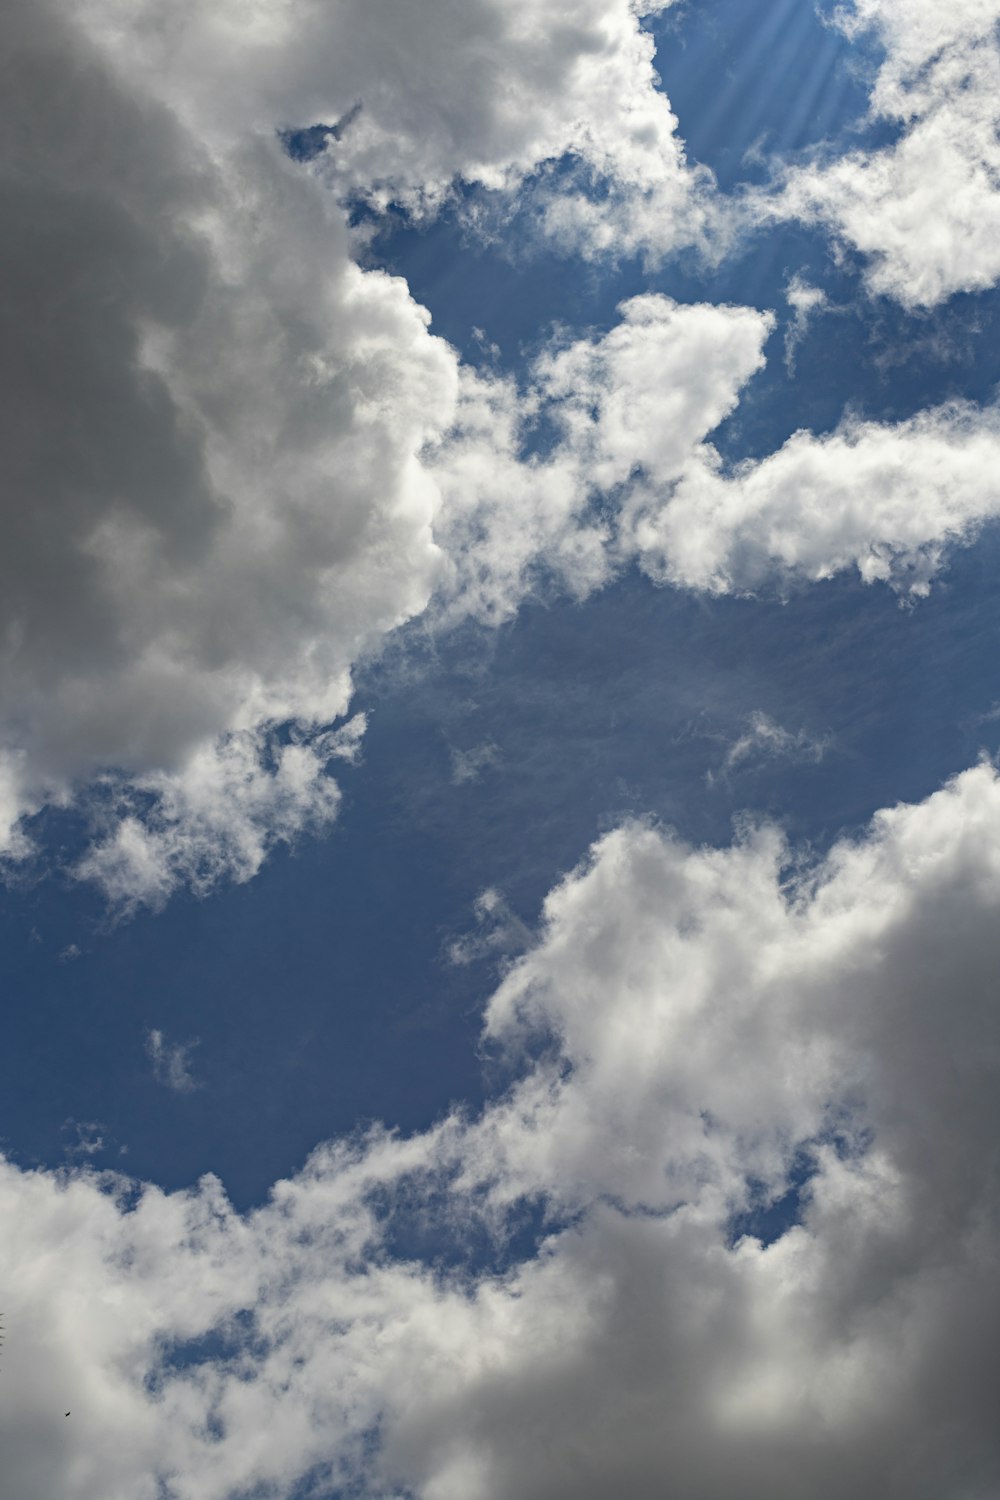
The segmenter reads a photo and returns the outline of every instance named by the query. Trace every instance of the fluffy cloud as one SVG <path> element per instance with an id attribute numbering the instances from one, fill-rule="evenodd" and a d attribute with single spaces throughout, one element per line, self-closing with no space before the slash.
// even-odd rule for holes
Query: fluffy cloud
<path id="1" fill-rule="evenodd" d="M 464 372 L 456 425 L 428 461 L 443 494 L 437 530 L 447 556 L 450 575 L 444 586 L 460 607 L 492 620 L 510 614 L 543 571 L 579 597 L 608 580 L 618 564 L 618 511 L 640 475 L 648 475 L 661 494 L 680 476 L 706 437 L 736 405 L 741 387 L 763 364 L 762 348 L 773 323 L 769 315 L 747 308 L 699 304 L 684 306 L 652 293 L 623 303 L 620 323 L 604 336 L 556 343 L 535 362 L 525 391 L 506 379 Z"/>
<path id="2" fill-rule="evenodd" d="M 771 578 L 821 578 L 845 566 L 922 591 L 950 541 L 967 539 L 995 511 L 996 415 L 952 407 L 892 428 L 850 421 L 824 439 L 800 433 L 767 461 L 725 473 L 708 438 L 762 362 L 771 316 L 745 307 L 680 306 L 656 295 L 633 299 L 603 337 L 560 338 L 537 360 L 526 384 L 463 369 L 399 280 L 358 267 L 338 196 L 359 192 L 430 211 L 457 178 L 508 188 L 559 156 L 612 182 L 598 208 L 569 173 L 544 212 L 569 220 L 646 204 L 663 246 L 700 233 L 701 190 L 683 162 L 666 99 L 654 88 L 651 43 L 626 0 L 475 1 L 456 32 L 452 7 L 293 4 L 148 6 L 93 0 L 74 8 L 16 0 L 3 11 L 3 197 L 2 485 L 5 547 L 0 562 L 0 849 L 17 858 L 30 848 L 25 815 L 87 792 L 96 837 L 78 869 L 122 903 L 163 900 L 180 881 L 205 890 L 219 877 L 249 879 L 274 844 L 331 822 L 339 800 L 328 766 L 344 742 L 327 731 L 349 708 L 352 664 L 437 596 L 445 613 L 504 619 L 546 575 L 581 598 L 635 559 L 654 577 L 692 588 L 753 590 Z M 315 171 L 287 160 L 276 131 L 319 120 L 342 121 Z M 915 23 L 895 44 L 901 68 L 937 67 Z M 611 236 L 619 248 L 654 242 L 620 221 Z M 606 231 L 590 220 L 583 239 L 595 247 Z M 965 47 L 969 28 L 938 40 Z"/>
<path id="3" fill-rule="evenodd" d="M 581 169 L 576 189 L 538 195 L 541 219 L 548 231 L 569 244 L 597 250 L 667 249 L 705 239 L 715 214 L 710 176 L 687 166 L 668 100 L 658 88 L 652 38 L 639 26 L 639 16 L 664 11 L 673 0 L 469 0 L 458 13 L 449 0 L 432 0 L 416 9 L 391 0 L 296 0 L 292 3 L 221 0 L 209 7 L 178 0 L 167 10 L 146 0 L 87 0 L 84 10 L 90 29 L 124 58 L 130 73 L 209 133 L 228 139 L 249 127 L 265 131 L 328 124 L 331 128 L 320 168 L 339 194 L 358 194 L 379 206 L 395 200 L 417 214 L 436 208 L 458 180 L 506 192 L 545 166 L 567 158 Z M 602 186 L 600 205 L 588 189 L 596 179 Z"/>
<path id="4" fill-rule="evenodd" d="M 251 789 L 250 823 L 269 797 L 279 810 L 280 831 L 329 814 L 333 793 L 320 775 L 326 742 L 291 749 L 271 742 L 271 726 L 295 720 L 305 735 L 342 715 L 349 701 L 351 663 L 387 631 L 425 606 L 440 565 L 431 530 L 436 495 L 417 455 L 452 418 L 457 364 L 399 281 L 354 265 L 342 216 L 319 184 L 287 160 L 272 133 L 213 143 L 125 74 L 62 13 L 39 4 L 4 7 L 2 115 L 5 140 L 16 147 L 3 165 L 2 476 L 3 509 L 0 800 L 9 830 L 21 814 L 108 768 L 134 778 L 175 833 L 185 804 L 203 832 L 202 792 L 213 775 L 229 797 L 241 782 Z"/>
<path id="5" fill-rule="evenodd" d="M 1000 514 L 1000 417 L 996 408 L 954 403 L 892 425 L 847 417 L 827 436 L 800 430 L 772 455 L 727 469 L 708 436 L 736 406 L 742 387 L 764 363 L 763 348 L 774 324 L 770 315 L 749 308 L 677 304 L 660 295 L 644 295 L 623 304 L 621 322 L 603 337 L 576 339 L 539 357 L 522 392 L 510 380 L 464 374 L 456 425 L 429 460 L 443 494 L 437 531 L 447 554 L 452 605 L 490 619 L 503 618 L 547 575 L 581 598 L 634 558 L 657 581 L 714 593 L 742 592 L 826 578 L 850 568 L 910 595 L 925 595 L 950 546 L 972 541 L 983 523 Z"/>
<path id="6" fill-rule="evenodd" d="M 822 1500 L 877 1493 L 895 1500 L 961 1500 L 995 1493 L 1000 1465 L 993 1408 L 1000 1313 L 994 1269 L 1000 1246 L 996 901 L 1000 898 L 1000 779 L 982 764 L 919 805 L 891 808 L 816 864 L 803 863 L 772 829 L 749 829 L 730 849 L 690 849 L 655 827 L 633 824 L 609 834 L 547 900 L 539 942 L 512 967 L 487 1008 L 486 1037 L 524 1058 L 520 1079 L 476 1121 L 453 1120 L 407 1142 L 378 1134 L 323 1149 L 261 1209 L 241 1219 L 212 1180 L 174 1196 L 78 1170 L 61 1176 L 4 1166 L 2 1244 L 6 1304 L 10 1487 L 27 1500 L 63 1493 L 71 1500 L 219 1500 L 249 1491 L 285 1496 L 305 1484 L 432 1500 L 660 1495 L 666 1472 L 679 1493 L 703 1500 L 735 1488 L 752 1500 L 804 1490 Z M 471 1226 L 501 1235 L 523 1194 L 546 1205 L 550 1223 L 539 1250 L 498 1274 L 405 1256 L 421 1221 L 459 1252 Z M 780 1200 L 805 1159 L 812 1173 L 795 1219 L 771 1244 L 738 1229 L 748 1210 Z"/>
<path id="7" fill-rule="evenodd" d="M 392 629 L 424 609 L 443 571 L 433 531 L 440 493 L 421 456 L 451 425 L 459 366 L 399 280 L 358 268 L 339 198 L 357 193 L 430 211 L 458 177 L 503 189 L 566 154 L 658 217 L 666 242 L 699 234 L 699 187 L 684 165 L 667 100 L 655 89 L 651 41 L 627 0 L 537 4 L 476 0 L 455 30 L 453 7 L 298 3 L 147 6 L 96 0 L 77 6 L 16 0 L 2 13 L 3 237 L 2 464 L 0 850 L 19 858 L 30 849 L 24 818 L 47 803 L 65 805 L 100 776 L 98 845 L 79 867 L 120 901 L 160 900 L 182 879 L 204 888 L 220 873 L 246 879 L 274 842 L 328 822 L 336 809 L 325 729 L 348 709 L 351 665 Z M 321 120 L 345 122 L 314 172 L 286 159 L 278 131 Z M 547 510 L 576 503 L 543 493 L 524 503 L 532 532 L 551 533 Z M 599 548 L 584 542 L 594 583 L 608 571 Z M 293 749 L 277 731 L 297 725 Z"/>
<path id="8" fill-rule="evenodd" d="M 865 581 L 885 580 L 906 594 L 924 595 L 949 546 L 972 541 L 983 522 L 1000 514 L 1000 416 L 997 409 L 956 404 L 924 412 L 896 425 L 845 419 L 835 431 L 821 438 L 802 430 L 768 458 L 724 472 L 713 449 L 706 449 L 686 470 L 667 499 L 654 485 L 638 488 L 625 507 L 622 523 L 648 572 L 658 578 L 711 592 L 750 591 L 772 580 L 819 580 L 854 566 Z"/>
<path id="9" fill-rule="evenodd" d="M 874 30 L 887 53 L 872 91 L 871 114 L 898 127 L 900 136 L 893 144 L 872 152 L 856 151 L 828 164 L 820 162 L 791 171 L 776 211 L 828 224 L 836 235 L 868 258 L 870 287 L 909 306 L 930 306 L 959 291 L 973 291 L 993 286 L 1000 277 L 1000 142 L 1000 50 L 997 31 L 1000 7 L 996 0 L 962 0 L 944 7 L 932 0 L 858 0 L 835 17 L 852 36 Z M 758 204 L 766 218 L 775 208 Z"/>

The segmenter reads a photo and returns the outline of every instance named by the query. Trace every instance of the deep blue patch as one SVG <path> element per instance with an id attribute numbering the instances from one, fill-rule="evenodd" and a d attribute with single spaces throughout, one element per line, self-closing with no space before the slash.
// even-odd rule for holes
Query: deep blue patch
<path id="1" fill-rule="evenodd" d="M 324 153 L 331 139 L 336 140 L 340 133 L 338 125 L 320 123 L 308 127 L 280 131 L 279 136 L 285 149 L 290 157 L 296 161 L 307 162 Z"/>
<path id="2" fill-rule="evenodd" d="M 657 44 L 656 66 L 692 160 L 710 167 L 723 190 L 769 181 L 775 163 L 835 141 L 838 151 L 846 146 L 872 149 L 890 143 L 899 132 L 893 124 L 867 120 L 869 90 L 883 54 L 872 34 L 851 41 L 828 20 L 834 8 L 795 0 L 699 0 L 668 9 L 649 25 Z"/>
<path id="3" fill-rule="evenodd" d="M 776 1242 L 791 1228 L 800 1222 L 810 1183 L 817 1170 L 814 1157 L 805 1149 L 797 1154 L 789 1170 L 786 1190 L 776 1198 L 769 1195 L 764 1184 L 757 1181 L 750 1182 L 750 1208 L 731 1217 L 728 1227 L 728 1241 L 731 1247 L 744 1237 L 753 1237 L 766 1247 Z"/>

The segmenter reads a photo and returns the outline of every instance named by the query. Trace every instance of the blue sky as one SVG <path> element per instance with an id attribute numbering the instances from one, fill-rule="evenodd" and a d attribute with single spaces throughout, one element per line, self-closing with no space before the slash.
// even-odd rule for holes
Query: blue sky
<path id="1" fill-rule="evenodd" d="M 4 1439 L 21 1500 L 229 1500 L 238 1496 L 460 1500 L 678 1493 L 985 1500 L 1000 1483 L 994 1426 L 1000 1185 L 995 1164 L 1000 694 L 994 669 L 1000 532 L 998 93 L 1000 7 L 992 0 L 854 0 L 680 0 L 640 17 L 628 0 L 475 0 L 461 16 L 446 4 L 53 4 L 2 22 L 14 62 L 5 157 L 3 694 L 0 700 L 0 971 L 8 1063 L 0 1117 Z"/>

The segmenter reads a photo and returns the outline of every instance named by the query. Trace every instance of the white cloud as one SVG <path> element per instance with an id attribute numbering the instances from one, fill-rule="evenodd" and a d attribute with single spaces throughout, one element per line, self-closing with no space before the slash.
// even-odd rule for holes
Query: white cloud
<path id="1" fill-rule="evenodd" d="M 984 523 L 1000 514 L 1000 419 L 996 406 L 951 403 L 894 424 L 862 420 L 849 413 L 829 435 L 798 431 L 776 453 L 727 469 L 708 436 L 736 406 L 742 386 L 762 367 L 772 316 L 750 308 L 676 303 L 661 295 L 644 295 L 622 304 L 620 323 L 604 336 L 559 343 L 537 359 L 522 392 L 508 379 L 464 372 L 456 425 L 428 460 L 443 493 L 437 528 L 449 569 L 443 591 L 452 609 L 502 620 L 548 578 L 579 598 L 601 586 L 633 558 L 655 580 L 701 591 L 746 593 L 828 578 L 849 568 L 915 598 L 925 593 L 952 546 L 970 544 Z"/>
<path id="2" fill-rule="evenodd" d="M 956 292 L 986 289 L 1000 280 L 1000 144 L 997 137 L 1000 124 L 1000 4 L 995 0 L 960 0 L 944 7 L 935 0 L 857 0 L 837 13 L 839 22 L 852 36 L 874 30 L 887 53 L 871 95 L 871 114 L 900 127 L 899 140 L 878 150 L 851 152 L 827 164 L 821 160 L 791 170 L 776 205 L 758 198 L 755 207 L 766 219 L 773 212 L 828 224 L 836 236 L 866 256 L 870 288 L 912 307 L 935 305 Z"/>
<path id="3" fill-rule="evenodd" d="M 223 878 L 245 883 L 257 873 L 270 849 L 279 843 L 291 844 L 302 831 L 321 829 L 335 819 L 341 793 L 326 768 L 335 753 L 336 734 L 316 735 L 301 743 L 273 744 L 265 734 L 246 732 L 226 737 L 193 753 L 181 774 L 160 773 L 108 781 L 110 832 L 96 838 L 75 868 L 79 878 L 97 882 L 117 909 L 127 912 L 138 905 L 160 906 L 180 884 L 204 894 Z"/>
<path id="4" fill-rule="evenodd" d="M 152 1028 L 147 1032 L 145 1049 L 151 1063 L 155 1080 L 175 1092 L 184 1093 L 191 1092 L 199 1086 L 191 1070 L 190 1054 L 199 1044 L 197 1039 L 184 1043 L 170 1042 L 160 1029 Z"/>
<path id="5" fill-rule="evenodd" d="M 615 177 L 602 214 L 628 199 L 656 215 L 662 245 L 701 235 L 700 187 L 683 162 L 667 100 L 655 87 L 651 43 L 630 0 L 475 0 L 456 31 L 453 7 L 314 3 L 145 6 L 96 0 L 78 6 L 13 0 L 0 21 L 6 65 L 0 120 L 12 150 L 0 174 L 4 202 L 3 525 L 0 685 L 0 844 L 9 860 L 31 851 L 24 818 L 47 804 L 67 805 L 99 777 L 102 809 L 122 812 L 78 867 L 126 905 L 161 900 L 182 880 L 205 890 L 218 877 L 249 878 L 273 843 L 328 822 L 337 806 L 320 734 L 349 708 L 352 663 L 424 608 L 442 576 L 437 480 L 421 456 L 451 426 L 459 364 L 397 279 L 359 269 L 337 193 L 361 192 L 431 211 L 457 177 L 504 189 L 568 152 L 581 170 Z M 562 527 L 565 570 L 592 586 L 609 572 L 600 544 L 560 524 L 577 503 L 562 474 L 537 491 L 532 475 L 519 483 L 529 556 Z M 277 130 L 352 116 L 317 172 L 287 160 Z M 517 425 L 516 394 L 499 383 L 487 391 L 466 374 L 462 414 L 485 402 L 490 423 Z M 495 552 L 526 549 L 492 529 L 483 563 L 450 565 L 490 573 Z M 524 566 L 512 558 L 501 591 L 515 595 Z M 286 755 L 278 729 L 296 723 L 301 747 Z M 462 547 L 472 539 L 444 523 L 440 536 Z M 608 235 L 591 222 L 588 244 Z"/>
<path id="6" fill-rule="evenodd" d="M 689 466 L 670 495 L 640 488 L 626 506 L 623 519 L 644 567 L 656 578 L 714 592 L 750 591 L 770 581 L 817 581 L 854 567 L 866 582 L 885 581 L 904 594 L 925 595 L 950 546 L 970 543 L 986 521 L 1000 515 L 1000 417 L 997 409 L 956 403 L 928 411 L 896 424 L 865 422 L 849 416 L 828 436 L 797 432 L 777 452 L 725 474 L 714 452 L 708 448 Z"/>
<path id="7" fill-rule="evenodd" d="M 177 0 L 166 14 L 149 0 L 87 0 L 84 13 L 93 32 L 122 56 L 129 71 L 209 135 L 229 140 L 247 130 L 338 124 L 321 164 L 325 177 L 339 194 L 359 193 L 376 204 L 402 203 L 415 213 L 435 210 L 458 179 L 508 193 L 545 165 L 568 157 L 578 165 L 580 182 L 553 193 L 540 184 L 537 202 L 544 229 L 572 247 L 603 251 L 665 250 L 706 239 L 716 216 L 709 174 L 688 168 L 672 111 L 653 70 L 654 43 L 638 18 L 666 10 L 670 0 L 466 0 L 459 15 L 449 0 L 429 0 L 417 9 L 391 0 L 347 0 L 333 8 L 322 1 L 220 0 L 210 7 Z M 596 196 L 588 191 L 596 179 L 604 190 Z"/>
<path id="8" fill-rule="evenodd" d="M 820 288 L 810 285 L 797 273 L 789 279 L 785 295 L 793 315 L 786 328 L 784 345 L 786 368 L 791 376 L 795 371 L 795 350 L 805 336 L 810 323 L 817 314 L 827 309 L 829 305 L 827 294 Z"/>
<path id="9" fill-rule="evenodd" d="M 565 153 L 614 180 L 600 213 L 646 204 L 659 234 L 612 226 L 618 249 L 698 237 L 702 197 L 682 160 L 636 7 L 625 0 L 475 0 L 456 31 L 452 7 L 295 3 L 147 6 L 95 0 L 74 8 L 17 0 L 3 9 L 2 129 L 18 149 L 2 168 L 5 337 L 2 350 L 4 549 L 0 564 L 0 837 L 8 860 L 29 853 L 25 814 L 87 794 L 97 839 L 77 868 L 124 906 L 163 900 L 178 883 L 250 878 L 272 846 L 330 822 L 338 806 L 327 727 L 349 710 L 352 665 L 438 594 L 444 613 L 503 619 L 547 577 L 582 598 L 635 557 L 655 577 L 693 588 L 753 590 L 769 578 L 821 578 L 848 565 L 921 591 L 951 540 L 967 540 L 993 511 L 994 414 L 948 408 L 890 429 L 851 421 L 827 439 L 800 434 L 769 460 L 725 476 L 708 438 L 760 364 L 771 316 L 748 308 L 677 305 L 654 295 L 626 303 L 620 325 L 600 337 L 557 338 L 520 391 L 512 381 L 463 370 L 398 279 L 359 269 L 336 194 L 319 180 L 432 208 L 456 176 L 502 188 Z M 317 174 L 287 160 L 274 131 L 351 114 Z M 546 210 L 552 221 L 590 215 L 570 176 Z M 608 229 L 590 221 L 583 238 L 595 246 Z"/>
<path id="10" fill-rule="evenodd" d="M 495 888 L 490 887 L 481 892 L 474 904 L 475 928 L 449 944 L 447 951 L 450 962 L 461 966 L 489 957 L 508 959 L 511 955 L 521 954 L 533 944 L 534 935 L 521 918 L 513 911 L 503 893 Z"/>
<path id="11" fill-rule="evenodd" d="M 735 407 L 741 387 L 763 364 L 762 347 L 772 325 L 770 315 L 748 308 L 676 303 L 660 294 L 632 298 L 620 307 L 621 321 L 603 337 L 557 341 L 534 362 L 526 391 L 519 391 L 512 380 L 464 371 L 456 425 L 429 460 L 443 496 L 436 532 L 447 555 L 450 577 L 444 588 L 455 608 L 498 620 L 512 613 L 546 572 L 579 598 L 605 583 L 617 568 L 617 510 L 632 492 L 637 474 L 648 474 L 663 490 L 678 478 L 709 432 Z M 525 445 L 543 420 L 554 436 L 549 449 L 526 455 Z"/>
<path id="12" fill-rule="evenodd" d="M 962 1500 L 994 1493 L 1000 1474 L 994 1407 L 1000 1310 L 994 1269 L 1000 1245 L 996 903 L 1000 897 L 1000 779 L 982 764 L 920 804 L 889 809 L 810 868 L 771 829 L 750 830 L 729 849 L 691 849 L 654 827 L 634 823 L 609 834 L 547 900 L 541 940 L 510 970 L 487 1009 L 487 1037 L 525 1052 L 524 1075 L 476 1121 L 453 1120 L 407 1142 L 379 1134 L 323 1149 L 261 1209 L 240 1218 L 210 1178 L 189 1193 L 135 1192 L 124 1179 L 1 1168 L 6 1212 L 0 1222 L 9 1378 L 5 1472 L 21 1500 L 142 1500 L 166 1492 L 191 1500 L 289 1492 L 310 1472 L 326 1487 L 437 1500 L 662 1494 L 664 1474 L 687 1497 L 878 1494 L 893 1500 Z M 400 1258 L 393 1232 L 416 1214 L 457 1247 L 472 1222 L 504 1232 L 503 1206 L 522 1192 L 542 1196 L 551 1216 L 542 1251 L 497 1275 Z M 771 1244 L 732 1236 L 733 1213 L 782 1194 L 802 1150 L 814 1161 L 799 1223 Z"/>

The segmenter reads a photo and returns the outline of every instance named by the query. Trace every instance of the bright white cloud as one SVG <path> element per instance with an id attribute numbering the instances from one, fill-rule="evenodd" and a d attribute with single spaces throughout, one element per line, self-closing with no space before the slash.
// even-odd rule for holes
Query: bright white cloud
<path id="1" fill-rule="evenodd" d="M 388 0 L 346 0 L 334 7 L 321 0 L 217 0 L 212 6 L 177 0 L 166 10 L 148 0 L 86 0 L 84 13 L 93 32 L 123 57 L 130 73 L 204 132 L 229 140 L 247 130 L 335 125 L 321 169 L 336 192 L 361 195 L 378 205 L 399 201 L 416 213 L 436 209 L 458 179 L 508 192 L 547 164 L 569 157 L 580 169 L 576 187 L 549 194 L 542 184 L 536 201 L 545 230 L 572 247 L 601 251 L 665 250 L 706 240 L 717 217 L 709 174 L 688 168 L 672 112 L 653 68 L 654 43 L 638 19 L 665 10 L 671 0 L 466 0 L 459 13 L 449 0 L 428 0 L 417 8 Z M 601 184 L 600 203 L 586 189 L 596 180 Z"/>
<path id="2" fill-rule="evenodd" d="M 791 171 L 775 211 L 828 224 L 836 235 L 867 257 L 870 288 L 912 307 L 931 306 L 957 292 L 990 288 L 1000 279 L 1000 37 L 1000 4 L 995 0 L 959 0 L 945 7 L 934 0 L 857 0 L 836 14 L 841 26 L 854 36 L 874 31 L 887 53 L 871 94 L 872 115 L 899 125 L 899 140 L 877 151 L 854 151 L 826 165 L 821 161 Z M 776 207 L 758 200 L 757 207 L 766 219 Z"/>
<path id="3" fill-rule="evenodd" d="M 776 453 L 725 474 L 714 451 L 707 449 L 690 465 L 668 498 L 651 486 L 637 490 L 626 506 L 623 521 L 646 569 L 655 577 L 711 592 L 751 591 L 773 580 L 819 580 L 854 567 L 865 581 L 887 581 L 904 593 L 925 595 L 950 546 L 971 542 L 984 522 L 1000 514 L 1000 419 L 997 409 L 957 404 L 923 412 L 896 425 L 847 419 L 827 437 L 799 431 Z"/>
<path id="4" fill-rule="evenodd" d="M 456 425 L 429 460 L 443 496 L 437 530 L 449 562 L 450 577 L 445 587 L 460 607 L 492 620 L 510 615 L 544 572 L 580 598 L 612 577 L 617 563 L 618 510 L 641 474 L 648 474 L 663 491 L 679 478 L 707 435 L 736 405 L 741 387 L 763 364 L 762 348 L 772 325 L 770 316 L 748 308 L 697 304 L 684 307 L 661 295 L 644 295 L 622 304 L 620 322 L 602 338 L 557 341 L 533 365 L 527 390 L 519 391 L 512 380 L 464 372 Z M 533 437 L 542 441 L 534 454 L 525 452 Z"/>
<path id="5" fill-rule="evenodd" d="M 912 596 L 925 595 L 950 546 L 972 542 L 983 524 L 1000 514 L 1000 419 L 997 408 L 954 403 L 891 425 L 848 417 L 829 435 L 797 432 L 774 454 L 727 469 L 708 436 L 736 406 L 743 386 L 762 366 L 773 317 L 749 308 L 677 304 L 658 294 L 623 303 L 620 323 L 604 336 L 558 344 L 537 360 L 523 392 L 510 381 L 468 373 L 463 377 L 457 423 L 429 461 L 443 493 L 437 531 L 447 555 L 452 606 L 493 620 L 508 615 L 547 576 L 581 598 L 634 558 L 655 580 L 711 593 L 742 592 L 827 578 L 850 568 Z"/>
<path id="6" fill-rule="evenodd" d="M 959 1500 L 992 1494 L 1000 1478 L 993 1399 L 1000 1318 L 995 1271 L 1000 1242 L 996 905 L 1000 897 L 1000 779 L 982 764 L 919 805 L 894 807 L 810 868 L 771 829 L 749 831 L 729 849 L 691 849 L 654 827 L 634 823 L 609 834 L 547 900 L 540 941 L 514 965 L 487 1008 L 487 1037 L 527 1053 L 522 1078 L 477 1121 L 452 1120 L 407 1142 L 379 1135 L 322 1150 L 259 1211 L 237 1217 L 212 1179 L 174 1196 L 90 1175 L 2 1170 L 9 1486 L 24 1500 L 143 1500 L 167 1492 L 187 1500 L 219 1500 L 252 1490 L 283 1496 L 311 1472 L 328 1488 L 355 1482 L 360 1493 L 451 1500 L 659 1495 L 665 1472 L 693 1500 L 735 1490 L 753 1500 L 805 1489 L 820 1500 L 865 1493 L 907 1500 Z M 423 1215 L 457 1244 L 474 1220 L 502 1232 L 504 1207 L 521 1192 L 542 1197 L 552 1218 L 541 1252 L 500 1275 L 428 1268 L 393 1251 L 393 1230 Z M 798 1152 L 815 1164 L 800 1222 L 769 1246 L 731 1234 L 732 1214 L 781 1195 Z"/>

